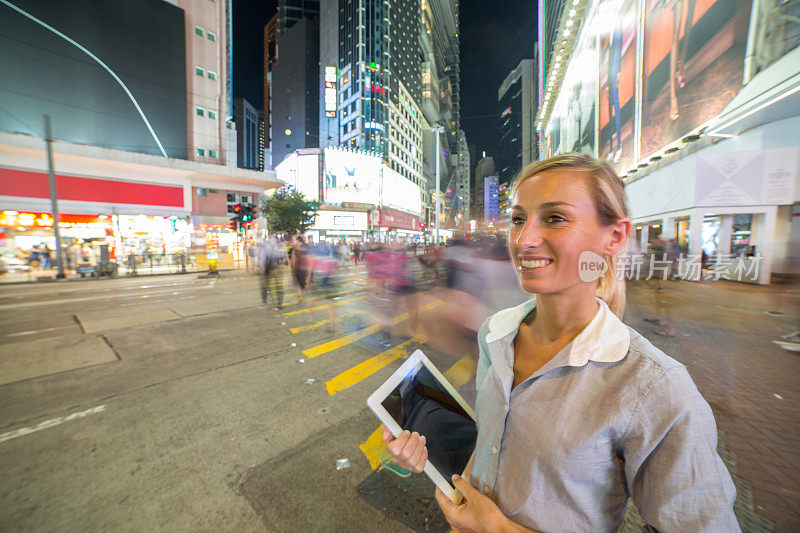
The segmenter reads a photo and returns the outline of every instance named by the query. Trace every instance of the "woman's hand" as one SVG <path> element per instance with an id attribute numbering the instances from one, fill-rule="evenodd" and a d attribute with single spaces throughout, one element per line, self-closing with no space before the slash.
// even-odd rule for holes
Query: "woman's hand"
<path id="1" fill-rule="evenodd" d="M 422 472 L 427 460 L 428 456 L 425 437 L 420 435 L 416 432 L 412 433 L 405 429 L 397 438 L 393 437 L 391 433 L 384 425 L 381 426 L 382 438 L 386 443 L 385 447 L 387 451 L 392 457 L 392 461 L 403 468 L 419 473 Z"/>
<path id="2" fill-rule="evenodd" d="M 452 480 L 455 487 L 464 497 L 461 503 L 456 505 L 437 487 L 435 495 L 438 503 L 451 527 L 459 533 L 474 533 L 517 531 L 532 531 L 513 522 L 504 515 L 492 500 L 472 487 L 468 481 L 461 476 L 453 475 Z"/>

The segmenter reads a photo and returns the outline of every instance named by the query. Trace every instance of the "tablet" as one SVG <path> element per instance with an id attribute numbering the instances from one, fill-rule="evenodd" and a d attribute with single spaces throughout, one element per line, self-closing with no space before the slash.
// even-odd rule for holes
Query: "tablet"
<path id="1" fill-rule="evenodd" d="M 415 431 L 426 437 L 428 456 L 423 472 L 454 502 L 458 503 L 462 497 L 449 482 L 453 474 L 462 474 L 474 450 L 477 434 L 475 413 L 462 397 L 422 352 L 417 349 L 389 379 L 368 398 L 367 404 L 396 438 L 404 430 Z"/>

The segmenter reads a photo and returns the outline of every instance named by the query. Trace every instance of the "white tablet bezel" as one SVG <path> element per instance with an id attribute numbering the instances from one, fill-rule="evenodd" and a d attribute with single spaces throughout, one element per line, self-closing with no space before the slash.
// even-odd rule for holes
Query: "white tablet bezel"
<path id="1" fill-rule="evenodd" d="M 411 354 L 408 358 L 367 400 L 367 405 L 396 438 L 402 432 L 402 428 L 398 424 L 383 406 L 382 403 L 408 375 L 413 368 L 420 364 L 424 365 L 434 377 L 475 422 L 476 416 L 474 411 L 463 398 L 425 355 L 420 349 Z M 459 503 L 462 496 L 438 470 L 434 467 L 430 461 L 426 461 L 423 471 L 434 483 L 442 491 L 455 503 Z"/>

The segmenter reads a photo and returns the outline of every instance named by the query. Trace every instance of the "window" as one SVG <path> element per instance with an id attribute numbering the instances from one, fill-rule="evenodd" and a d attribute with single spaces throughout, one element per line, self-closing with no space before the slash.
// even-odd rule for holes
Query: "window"
<path id="1" fill-rule="evenodd" d="M 212 80 L 217 80 L 217 75 L 215 72 L 209 71 L 208 72 L 208 78 Z"/>
<path id="2" fill-rule="evenodd" d="M 202 148 L 197 148 L 197 155 L 200 156 L 205 156 L 205 150 Z"/>
<path id="3" fill-rule="evenodd" d="M 204 108 L 198 107 L 196 109 L 196 115 L 199 116 L 205 116 Z"/>
<path id="4" fill-rule="evenodd" d="M 200 76 L 204 76 L 205 72 L 204 68 L 198 67 L 196 65 L 195 70 L 196 75 Z"/>
<path id="5" fill-rule="evenodd" d="M 227 201 L 228 203 L 232 203 L 236 202 L 235 195 L 233 194 L 228 193 L 227 196 Z"/>
<path id="6" fill-rule="evenodd" d="M 204 30 L 201 28 L 197 26 L 195 26 L 194 29 L 195 34 L 202 37 L 203 35 L 204 37 Z"/>
<path id="7" fill-rule="evenodd" d="M 207 31 L 206 32 L 207 39 L 214 42 L 216 41 L 216 36 L 213 32 Z"/>
<path id="8" fill-rule="evenodd" d="M 216 119 L 217 117 L 216 112 L 212 110 L 208 110 L 208 117 L 212 119 Z"/>
<path id="9" fill-rule="evenodd" d="M 213 158 L 216 158 L 217 156 L 217 151 L 215 150 L 209 150 L 209 156 Z"/>

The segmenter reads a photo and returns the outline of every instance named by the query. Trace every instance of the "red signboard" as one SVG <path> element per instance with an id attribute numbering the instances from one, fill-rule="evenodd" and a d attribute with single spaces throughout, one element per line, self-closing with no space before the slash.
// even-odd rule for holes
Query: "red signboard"
<path id="1" fill-rule="evenodd" d="M 410 230 L 419 231 L 420 227 L 419 220 L 413 215 L 395 210 L 393 209 L 385 208 L 380 210 L 380 225 L 385 227 Z"/>
<path id="2" fill-rule="evenodd" d="M 160 185 L 61 175 L 56 175 L 56 184 L 58 199 L 75 201 L 174 207 L 184 208 L 183 187 Z M 48 174 L 43 173 L 0 168 L 0 195 L 35 198 L 50 198 Z"/>

